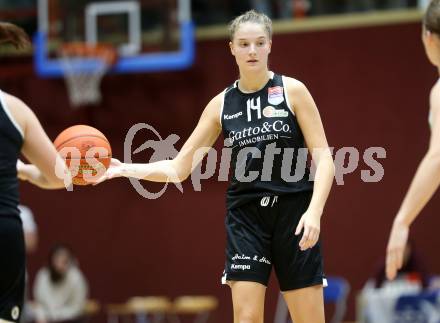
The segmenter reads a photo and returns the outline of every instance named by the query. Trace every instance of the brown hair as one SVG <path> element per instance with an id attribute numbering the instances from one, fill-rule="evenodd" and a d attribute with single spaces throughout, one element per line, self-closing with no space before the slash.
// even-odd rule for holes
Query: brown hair
<path id="1" fill-rule="evenodd" d="M 17 48 L 17 49 L 21 49 L 30 47 L 31 45 L 29 38 L 25 31 L 21 28 L 13 24 L 5 22 L 0 22 L 0 43 L 7 43 L 11 44 Z"/>
<path id="2" fill-rule="evenodd" d="M 428 6 L 423 18 L 423 24 L 425 28 L 429 31 L 437 34 L 440 35 L 440 0 L 432 0 Z"/>
<path id="3" fill-rule="evenodd" d="M 248 22 L 260 24 L 264 27 L 270 39 L 272 38 L 272 22 L 270 18 L 266 15 L 262 13 L 259 13 L 254 10 L 250 10 L 232 20 L 229 26 L 230 39 L 233 40 L 236 31 L 241 24 Z"/>

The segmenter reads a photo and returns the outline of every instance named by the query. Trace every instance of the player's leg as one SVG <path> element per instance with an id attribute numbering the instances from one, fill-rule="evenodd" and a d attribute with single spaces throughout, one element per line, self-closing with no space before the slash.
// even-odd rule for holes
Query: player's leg
<path id="1" fill-rule="evenodd" d="M 1 255 L 4 260 L 0 269 L 0 320 L 7 322 L 18 322 L 23 308 L 25 279 L 25 252 L 23 231 L 21 221 L 17 218 L 13 216 L 0 216 L 0 245 Z"/>
<path id="2" fill-rule="evenodd" d="M 266 205 L 258 199 L 228 211 L 225 221 L 227 238 L 226 251 L 226 259 L 225 270 L 222 279 L 222 284 L 228 284 L 231 288 L 234 311 L 234 323 L 263 323 L 265 293 L 271 270 L 271 248 L 272 232 L 275 218 Z"/>
<path id="3" fill-rule="evenodd" d="M 287 304 L 292 321 L 296 323 L 325 323 L 323 295 L 323 285 L 317 285 L 309 287 L 283 292 L 283 296 Z"/>
<path id="4" fill-rule="evenodd" d="M 323 294 L 322 286 L 325 280 L 323 270 L 323 262 L 321 254 L 321 246 L 319 241 L 313 248 L 304 251 L 300 251 L 299 244 L 302 235 L 295 236 L 295 230 L 301 217 L 306 211 L 310 202 L 312 194 L 311 192 L 302 192 L 279 197 L 277 204 L 279 211 L 279 215 L 272 242 L 272 252 L 273 262 L 281 290 L 288 306 L 291 317 L 295 323 L 321 323 L 325 321 L 324 315 Z"/>
<path id="5" fill-rule="evenodd" d="M 245 281 L 230 281 L 228 284 L 231 288 L 233 307 L 234 323 L 263 323 L 264 319 L 264 305 L 266 286 L 260 283 Z"/>

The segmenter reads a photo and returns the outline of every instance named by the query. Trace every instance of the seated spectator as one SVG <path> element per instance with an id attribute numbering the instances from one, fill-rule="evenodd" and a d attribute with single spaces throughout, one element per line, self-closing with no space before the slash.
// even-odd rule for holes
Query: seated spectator
<path id="1" fill-rule="evenodd" d="M 72 322 L 80 319 L 86 302 L 88 291 L 87 283 L 82 273 L 76 265 L 74 257 L 70 249 L 63 245 L 56 245 L 50 253 L 48 266 L 41 269 L 37 274 L 34 284 L 35 312 L 35 318 L 37 323 L 57 322 L 68 321 Z"/>
<path id="2" fill-rule="evenodd" d="M 417 1 L 413 0 L 310 0 L 312 9 L 312 14 L 316 15 L 329 14 L 341 13 L 358 12 L 374 10 L 399 9 L 402 8 L 414 7 L 417 6 Z"/>
<path id="3" fill-rule="evenodd" d="M 376 9 L 393 9 L 406 8 L 410 6 L 410 5 L 414 6 L 417 4 L 412 4 L 410 0 L 375 0 Z"/>
<path id="4" fill-rule="evenodd" d="M 276 19 L 291 19 L 294 12 L 295 6 L 304 11 L 304 13 L 308 10 L 309 0 L 251 0 L 251 5 L 252 9 L 265 14 L 271 18 Z"/>

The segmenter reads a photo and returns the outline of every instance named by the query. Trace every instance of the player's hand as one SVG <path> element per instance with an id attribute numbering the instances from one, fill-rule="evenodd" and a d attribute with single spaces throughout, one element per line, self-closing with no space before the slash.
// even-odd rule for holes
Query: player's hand
<path id="1" fill-rule="evenodd" d="M 394 221 L 391 231 L 387 247 L 386 262 L 386 272 L 387 278 L 391 280 L 395 278 L 397 274 L 397 271 L 401 268 L 403 264 L 404 252 L 408 239 L 409 230 L 409 226 L 399 221 Z"/>
<path id="2" fill-rule="evenodd" d="M 29 179 L 28 178 L 27 174 L 25 170 L 26 166 L 22 161 L 18 159 L 17 162 L 17 177 L 21 180 L 25 181 Z"/>
<path id="3" fill-rule="evenodd" d="M 313 247 L 318 242 L 320 233 L 320 223 L 321 213 L 311 210 L 307 210 L 302 216 L 295 231 L 295 235 L 299 235 L 303 230 L 303 234 L 299 244 L 300 249 L 303 251 Z"/>
<path id="4" fill-rule="evenodd" d="M 124 164 L 117 159 L 116 158 L 112 158 L 109 166 L 105 173 L 97 180 L 92 185 L 96 185 L 106 180 L 122 176 L 122 172 L 123 166 Z"/>

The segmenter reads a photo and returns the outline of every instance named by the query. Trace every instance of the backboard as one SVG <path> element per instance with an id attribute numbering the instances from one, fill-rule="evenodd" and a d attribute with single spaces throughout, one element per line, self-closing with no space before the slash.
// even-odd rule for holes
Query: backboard
<path id="1" fill-rule="evenodd" d="M 118 60 L 111 69 L 110 73 L 133 73 L 183 69 L 191 66 L 194 58 L 194 26 L 191 20 L 190 7 L 190 0 L 68 0 L 38 0 L 38 31 L 34 38 L 35 53 L 34 57 L 36 72 L 43 77 L 60 77 L 64 75 L 63 66 L 60 56 L 60 48 L 65 44 L 71 42 L 85 42 L 89 44 L 103 43 L 114 45 L 118 52 Z M 94 70 L 97 62 L 89 59 L 85 60 L 78 59 L 74 63 L 74 68 L 83 71 Z"/>

